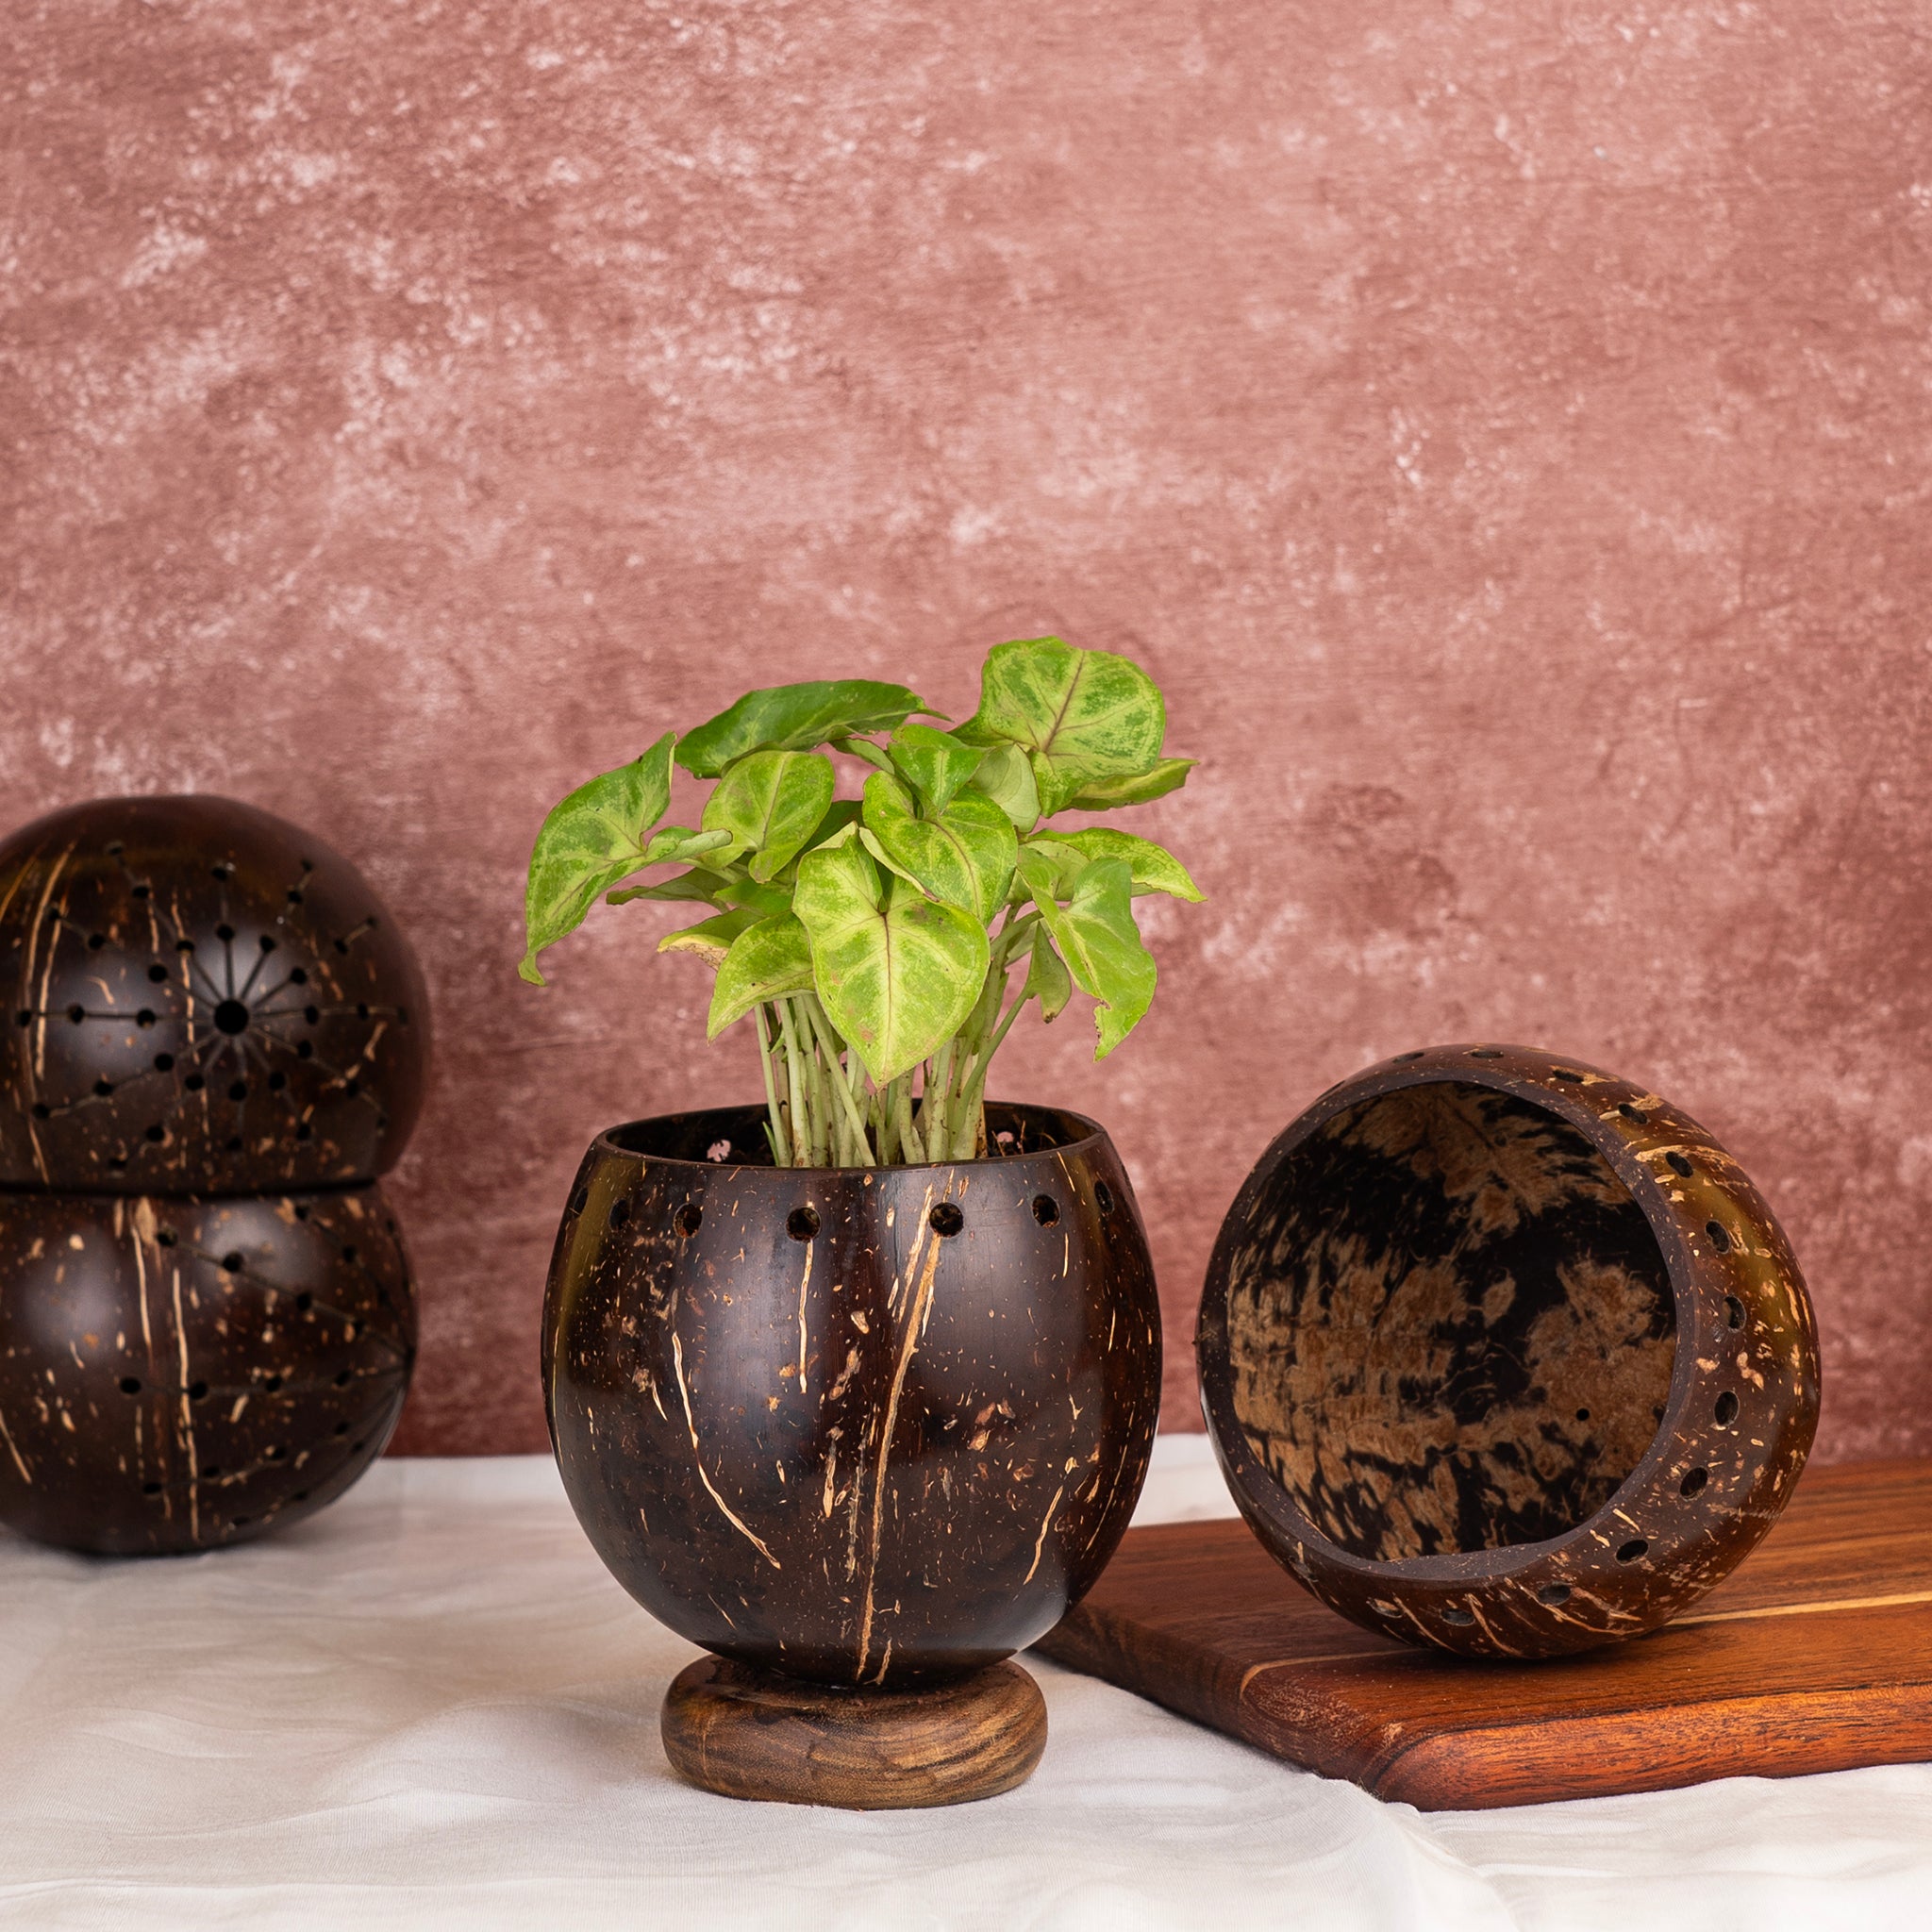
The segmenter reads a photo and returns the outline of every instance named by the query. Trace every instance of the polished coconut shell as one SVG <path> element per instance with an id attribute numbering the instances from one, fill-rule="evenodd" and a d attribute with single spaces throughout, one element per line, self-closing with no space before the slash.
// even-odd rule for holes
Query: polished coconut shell
<path id="1" fill-rule="evenodd" d="M 427 1001 L 413 955 L 366 878 L 321 841 L 267 812 L 220 797 L 105 799 L 57 812 L 16 832 L 0 849 L 0 1185 L 149 1194 L 266 1191 L 371 1180 L 398 1157 L 421 1106 L 428 1051 Z"/>
<path id="2" fill-rule="evenodd" d="M 1208 1272 L 1197 1332 L 1204 1407 L 1227 1478 L 1244 1515 L 1271 1552 L 1318 1596 L 1357 1622 L 1407 1641 L 1484 1657 L 1535 1657 L 1574 1651 L 1657 1627 L 1718 1582 L 1761 1538 L 1790 1495 L 1816 1428 L 1820 1373 L 1811 1307 L 1789 1243 L 1748 1177 L 1702 1125 L 1646 1089 L 1562 1056 L 1526 1048 L 1461 1045 L 1400 1056 L 1333 1088 L 1268 1148 L 1225 1218 Z"/>
<path id="3" fill-rule="evenodd" d="M 0 1523 L 46 1542 L 113 1555 L 182 1553 L 233 1543 L 314 1512 L 347 1489 L 380 1453 L 401 1411 L 416 1348 L 416 1305 L 401 1241 L 379 1187 L 224 1200 L 0 1191 Z"/>

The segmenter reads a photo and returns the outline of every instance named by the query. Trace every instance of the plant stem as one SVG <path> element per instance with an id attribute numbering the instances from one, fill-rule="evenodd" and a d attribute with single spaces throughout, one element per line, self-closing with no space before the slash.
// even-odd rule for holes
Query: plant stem
<path id="1" fill-rule="evenodd" d="M 850 1089 L 851 1068 L 841 1069 L 838 1058 L 837 1034 L 815 993 L 808 993 L 800 1001 L 823 1051 L 831 1061 L 830 1081 L 841 1104 L 842 1119 L 848 1128 L 854 1158 L 845 1164 L 872 1166 L 865 1120 Z"/>
<path id="2" fill-rule="evenodd" d="M 894 1092 L 893 1124 L 897 1135 L 901 1158 L 908 1164 L 917 1164 L 923 1152 L 917 1140 L 913 1121 L 911 1102 L 911 1077 L 908 1073 L 893 1083 Z"/>
<path id="3" fill-rule="evenodd" d="M 769 1126 L 774 1164 L 788 1165 L 783 1154 L 789 1147 L 790 1139 L 777 1094 L 773 1070 L 771 1031 L 765 1004 L 760 1003 L 754 1008 L 759 1042 L 761 1069 L 767 1096 L 770 1120 Z"/>
<path id="4" fill-rule="evenodd" d="M 958 1036 L 943 1042 L 935 1058 L 928 1062 L 924 1087 L 924 1125 L 927 1160 L 936 1161 L 945 1158 L 948 1142 L 947 1126 L 949 1088 L 952 1066 L 958 1041 Z"/>
<path id="5" fill-rule="evenodd" d="M 984 1090 L 992 1058 L 1026 1002 L 1024 995 L 1008 1008 L 980 1057 L 973 1075 L 959 1131 L 956 1132 L 951 1158 L 961 1159 L 974 1158 L 982 1121 Z M 969 1119 L 973 1124 L 971 1136 L 966 1135 L 965 1126 Z"/>
<path id="6" fill-rule="evenodd" d="M 791 1113 L 791 1136 L 793 1151 L 793 1165 L 803 1167 L 812 1165 L 812 1150 L 806 1122 L 803 1075 L 788 1002 L 782 1002 L 777 1008 L 786 1058 Z"/>

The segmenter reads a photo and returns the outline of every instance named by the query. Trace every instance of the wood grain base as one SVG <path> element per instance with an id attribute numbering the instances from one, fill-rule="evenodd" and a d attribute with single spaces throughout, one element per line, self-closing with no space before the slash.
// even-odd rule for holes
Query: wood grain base
<path id="1" fill-rule="evenodd" d="M 1689 1614 L 1654 1634 L 1569 1658 L 1535 1663 L 1483 1662 L 1416 1651 L 1347 1623 L 1297 1587 L 1241 1522 L 1187 1523 L 1131 1531 L 1098 1586 L 1038 1647 L 1061 1663 L 1100 1676 L 1293 1762 L 1424 1809 L 1479 1808 L 1674 1787 L 1734 1775 L 1783 1776 L 1932 1758 L 1932 1462 L 1890 1462 L 1813 1470 L 1758 1550 Z"/>
<path id="2" fill-rule="evenodd" d="M 970 1802 L 1013 1789 L 1033 1774 L 1044 1748 L 1047 1727 L 1045 1706 L 1032 1676 L 1009 1660 L 943 1688 L 898 1692 L 811 1685 L 709 1656 L 680 1672 L 667 1692 L 661 1715 L 661 1738 L 673 1767 L 693 1785 L 730 1797 L 868 1810 L 927 1807 Z"/>

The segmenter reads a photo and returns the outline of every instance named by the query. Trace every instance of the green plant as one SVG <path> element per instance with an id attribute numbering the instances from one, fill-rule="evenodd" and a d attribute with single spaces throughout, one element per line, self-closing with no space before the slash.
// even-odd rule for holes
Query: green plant
<path id="1" fill-rule="evenodd" d="M 750 1014 L 758 1035 L 772 1156 L 777 1164 L 854 1166 L 974 1158 L 987 1152 L 982 1103 L 991 1060 L 1029 1000 L 1052 1022 L 1077 986 L 1096 999 L 1097 1059 L 1112 1051 L 1145 1013 L 1157 982 L 1130 902 L 1150 891 L 1202 899 L 1182 863 L 1157 843 L 1110 827 L 1056 828 L 1046 823 L 1065 811 L 1101 811 L 1151 800 L 1183 784 L 1193 760 L 1162 757 L 1166 706 L 1153 679 L 1126 658 L 1046 639 L 1001 643 L 988 654 L 977 711 L 950 732 L 909 720 L 941 716 L 906 687 L 854 679 L 755 691 L 681 739 L 668 732 L 639 758 L 574 791 L 543 821 L 529 865 L 524 978 L 541 985 L 537 955 L 578 925 L 598 898 L 689 901 L 714 908 L 711 916 L 661 941 L 660 950 L 694 952 L 717 970 L 708 1037 Z M 658 824 L 669 805 L 673 762 L 714 785 L 696 828 Z M 836 798 L 836 767 L 820 746 L 870 766 L 859 801 Z M 621 882 L 660 863 L 685 868 L 652 884 Z"/>

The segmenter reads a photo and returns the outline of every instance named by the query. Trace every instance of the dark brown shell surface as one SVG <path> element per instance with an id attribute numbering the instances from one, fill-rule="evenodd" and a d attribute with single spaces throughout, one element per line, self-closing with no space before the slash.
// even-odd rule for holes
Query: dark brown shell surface
<path id="1" fill-rule="evenodd" d="M 0 849 L 0 1184 L 139 1194 L 215 1195 L 365 1181 L 388 1170 L 402 1150 L 421 1106 L 428 1048 L 427 1000 L 412 952 L 366 879 L 322 841 L 266 812 L 219 797 L 105 799 L 55 813 L 16 832 Z"/>
<path id="2" fill-rule="evenodd" d="M 416 1346 L 416 1307 L 401 1241 L 379 1187 L 218 1201 L 0 1191 L 0 1523 L 42 1541 L 115 1556 L 183 1553 L 242 1541 L 316 1511 L 349 1487 L 380 1454 L 401 1412 Z"/>
<path id="3" fill-rule="evenodd" d="M 997 1661 L 1042 1635 L 1094 1581 L 1124 1532 L 1145 1474 L 1159 1405 L 1160 1327 L 1155 1281 L 1131 1186 L 1106 1134 L 1078 1115 L 992 1105 L 989 1125 L 1014 1134 L 1017 1152 L 988 1160 L 867 1170 L 781 1170 L 767 1164 L 758 1108 L 721 1109 L 634 1124 L 600 1136 L 585 1158 L 557 1240 L 543 1324 L 543 1373 L 553 1441 L 568 1495 L 598 1552 L 629 1592 L 674 1630 L 724 1656 L 811 1680 L 894 1688 L 939 1682 Z"/>
<path id="4" fill-rule="evenodd" d="M 1564 1056 L 1529 1048 L 1463 1044 L 1399 1056 L 1332 1088 L 1266 1150 L 1225 1218 L 1208 1273 L 1197 1336 L 1204 1411 L 1232 1493 L 1263 1544 L 1315 1594 L 1356 1622 L 1407 1641 L 1481 1657 L 1553 1657 L 1654 1629 L 1695 1601 L 1753 1549 L 1790 1499 L 1816 1430 L 1820 1383 L 1815 1324 L 1800 1272 L 1781 1229 L 1746 1174 L 1701 1125 L 1655 1093 Z"/>

